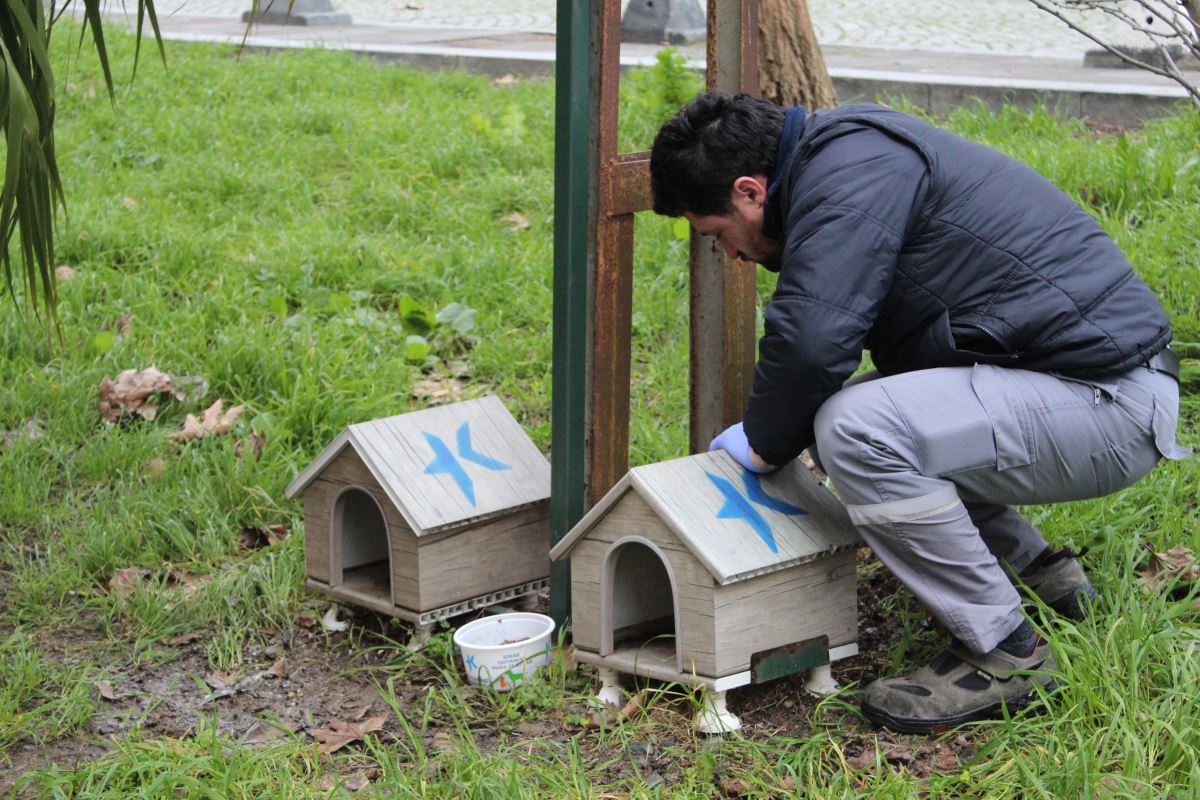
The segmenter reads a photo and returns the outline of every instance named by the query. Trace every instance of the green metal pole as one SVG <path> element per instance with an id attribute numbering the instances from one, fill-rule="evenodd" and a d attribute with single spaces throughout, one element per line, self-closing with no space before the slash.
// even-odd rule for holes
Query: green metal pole
<path id="1" fill-rule="evenodd" d="M 551 484 L 551 547 L 563 537 L 586 512 L 586 417 L 588 339 L 592 309 L 591 275 L 595 252 L 595 215 L 598 180 L 598 53 L 592 28 L 599 15 L 593 15 L 592 0 L 557 0 L 555 182 Z M 570 573 L 567 561 L 552 563 L 550 581 L 550 614 L 561 627 L 570 614 Z"/>

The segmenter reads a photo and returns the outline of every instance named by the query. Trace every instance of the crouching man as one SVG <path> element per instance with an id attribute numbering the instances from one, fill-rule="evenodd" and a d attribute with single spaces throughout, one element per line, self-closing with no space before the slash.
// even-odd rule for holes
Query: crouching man
<path id="1" fill-rule="evenodd" d="M 1014 160 L 905 114 L 870 104 L 808 113 L 744 95 L 711 92 L 700 95 L 657 133 L 650 160 L 655 212 L 686 217 L 698 233 L 714 237 L 726 253 L 779 273 L 777 288 L 767 308 L 753 386 L 743 420 L 713 440 L 749 470 L 768 472 L 813 446 L 864 540 L 954 638 L 945 652 L 911 675 L 877 680 L 866 688 L 862 703 L 867 718 L 902 732 L 926 732 L 1020 709 L 1033 700 L 1054 666 L 1049 649 L 1025 618 L 1013 575 L 1061 614 L 1079 618 L 1096 595 L 1071 550 L 1054 550 L 1012 506 L 1099 497 L 1128 486 L 1147 474 L 1160 459 L 1187 455 L 1174 441 L 1178 409 L 1178 361 L 1168 347 L 1172 335 L 1162 306 L 1092 217 L 1046 180 Z M 878 377 L 846 384 L 867 349 Z"/>

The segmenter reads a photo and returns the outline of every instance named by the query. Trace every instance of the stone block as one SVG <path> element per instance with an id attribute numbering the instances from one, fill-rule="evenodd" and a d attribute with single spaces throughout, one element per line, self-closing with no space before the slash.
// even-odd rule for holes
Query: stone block
<path id="1" fill-rule="evenodd" d="M 288 0 L 260 0 L 257 8 L 253 8 L 242 15 L 242 22 L 260 24 L 303 25 L 349 25 L 353 22 L 350 14 L 336 12 L 330 0 Z"/>
<path id="2" fill-rule="evenodd" d="M 702 11 L 698 0 L 630 0 L 622 18 L 621 37 L 622 42 L 682 44 L 704 39 L 706 35 L 706 13 Z"/>

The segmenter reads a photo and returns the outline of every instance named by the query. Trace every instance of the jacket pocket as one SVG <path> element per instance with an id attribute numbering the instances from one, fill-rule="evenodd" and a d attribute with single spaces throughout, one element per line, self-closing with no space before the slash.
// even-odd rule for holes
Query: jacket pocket
<path id="1" fill-rule="evenodd" d="M 1013 373 L 1006 369 L 990 365 L 977 364 L 972 371 L 972 386 L 991 423 L 995 444 L 997 469 L 1002 470 L 1033 464 L 1036 459 L 1036 435 L 1025 404 L 1020 402 L 1012 383 Z"/>

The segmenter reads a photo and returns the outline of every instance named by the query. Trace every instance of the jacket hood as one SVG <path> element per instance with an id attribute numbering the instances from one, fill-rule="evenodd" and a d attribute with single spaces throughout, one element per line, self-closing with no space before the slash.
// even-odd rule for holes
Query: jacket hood
<path id="1" fill-rule="evenodd" d="M 787 109 L 777 151 L 775 169 L 768 182 L 767 202 L 764 209 L 763 234 L 771 238 L 779 240 L 783 238 L 783 221 L 779 199 L 782 186 L 787 183 L 786 177 L 789 173 L 808 114 L 804 106 L 797 106 Z"/>

